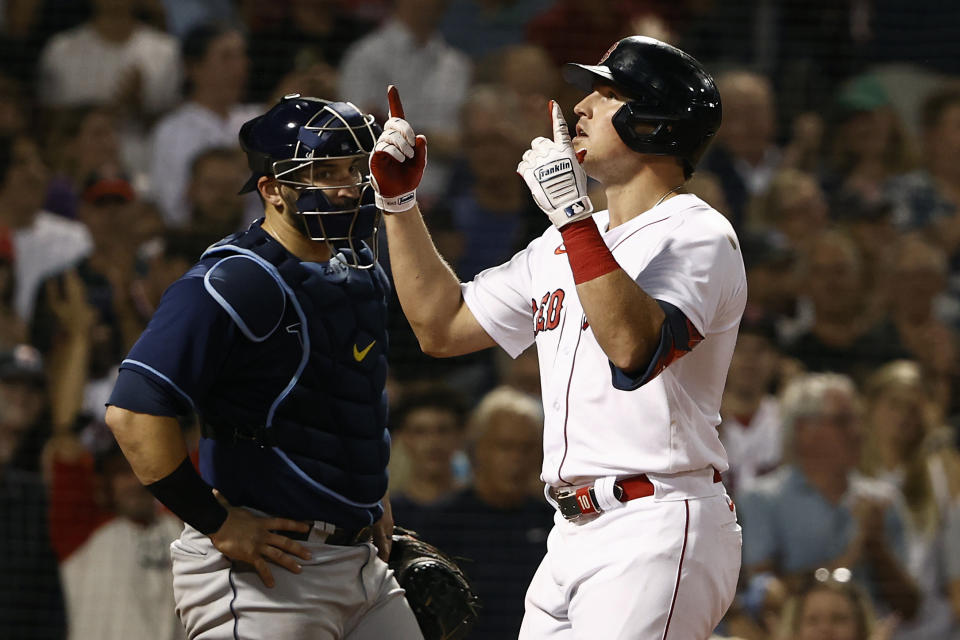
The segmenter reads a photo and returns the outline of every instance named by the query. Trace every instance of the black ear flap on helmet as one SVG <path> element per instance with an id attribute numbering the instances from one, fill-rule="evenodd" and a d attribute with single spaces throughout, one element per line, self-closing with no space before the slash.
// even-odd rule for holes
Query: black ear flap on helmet
<path id="1" fill-rule="evenodd" d="M 613 116 L 612 121 L 615 129 L 628 147 L 640 153 L 651 153 L 669 155 L 675 155 L 680 149 L 680 145 L 673 133 L 671 123 L 660 117 L 655 118 L 645 117 L 636 103 L 629 102 L 621 107 Z M 642 125 L 649 125 L 652 130 L 647 132 L 641 131 Z"/>

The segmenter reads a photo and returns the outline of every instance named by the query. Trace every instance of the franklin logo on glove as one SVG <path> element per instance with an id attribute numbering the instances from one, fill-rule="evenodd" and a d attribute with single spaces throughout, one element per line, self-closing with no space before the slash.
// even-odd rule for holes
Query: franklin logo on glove
<path id="1" fill-rule="evenodd" d="M 538 169 L 538 179 L 542 182 L 548 178 L 563 171 L 568 172 L 573 168 L 569 160 L 562 160 L 549 166 Z"/>

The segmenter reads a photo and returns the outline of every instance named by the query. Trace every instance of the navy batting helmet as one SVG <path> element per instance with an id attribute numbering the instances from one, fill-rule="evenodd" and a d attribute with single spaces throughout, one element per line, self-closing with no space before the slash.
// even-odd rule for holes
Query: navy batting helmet
<path id="1" fill-rule="evenodd" d="M 679 157 L 683 162 L 685 174 L 689 177 L 720 126 L 722 112 L 720 95 L 711 76 L 696 59 L 677 48 L 655 39 L 642 36 L 632 36 L 620 40 L 610 48 L 597 65 L 567 64 L 563 68 L 564 79 L 589 93 L 597 80 L 610 82 L 628 98 L 628 102 L 616 112 L 612 120 L 616 131 L 627 146 L 638 153 Z M 642 132 L 637 129 L 640 124 L 655 125 L 652 131 Z"/>
<path id="2" fill-rule="evenodd" d="M 240 193 L 254 190 L 260 177 L 272 177 L 298 192 L 297 212 L 303 222 L 306 235 L 313 240 L 330 242 L 337 251 L 344 252 L 347 263 L 357 268 L 368 268 L 377 262 L 377 236 L 382 216 L 374 204 L 367 159 L 381 130 L 371 114 L 365 114 L 350 102 L 334 102 L 292 94 L 284 97 L 267 112 L 246 122 L 240 129 L 240 143 L 247 156 L 252 174 Z M 358 159 L 351 169 L 352 176 L 348 183 L 333 185 L 323 184 L 316 169 L 325 161 L 352 158 Z M 335 194 L 344 189 L 356 189 L 359 197 L 346 205 Z"/>

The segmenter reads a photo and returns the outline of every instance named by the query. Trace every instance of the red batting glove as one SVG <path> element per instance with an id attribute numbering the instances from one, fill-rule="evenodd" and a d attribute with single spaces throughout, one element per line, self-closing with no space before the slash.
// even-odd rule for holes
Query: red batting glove
<path id="1" fill-rule="evenodd" d="M 427 143 L 424 135 L 415 135 L 409 123 L 403 119 L 404 113 L 397 89 L 392 84 L 388 88 L 388 98 L 390 115 L 370 157 L 369 164 L 372 185 L 374 189 L 376 206 L 386 213 L 395 213 L 410 210 L 416 203 L 416 188 L 421 180 L 427 160 Z"/>

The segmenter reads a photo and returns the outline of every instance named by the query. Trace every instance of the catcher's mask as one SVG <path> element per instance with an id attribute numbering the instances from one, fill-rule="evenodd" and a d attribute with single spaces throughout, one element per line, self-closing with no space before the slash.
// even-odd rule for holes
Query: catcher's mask
<path id="1" fill-rule="evenodd" d="M 334 253 L 341 252 L 348 266 L 364 269 L 374 266 L 378 258 L 378 237 L 381 214 L 374 204 L 374 195 L 370 183 L 368 160 L 380 131 L 372 115 L 363 113 L 352 103 L 305 98 L 295 94 L 285 97 L 267 113 L 244 124 L 239 135 L 253 174 L 241 193 L 253 190 L 259 177 L 267 175 L 297 192 L 295 212 L 302 222 L 305 235 L 312 240 L 329 242 Z"/>

